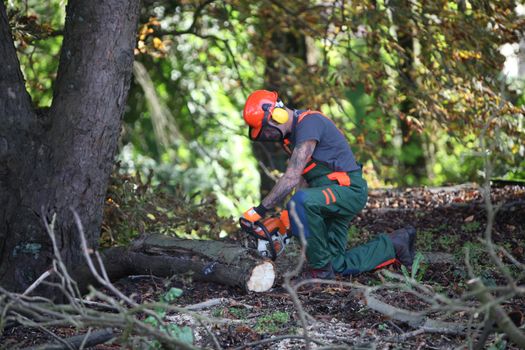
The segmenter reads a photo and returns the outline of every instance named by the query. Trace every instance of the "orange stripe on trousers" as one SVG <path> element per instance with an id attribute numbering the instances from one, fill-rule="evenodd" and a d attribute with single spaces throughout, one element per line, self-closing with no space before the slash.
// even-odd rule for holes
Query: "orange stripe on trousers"
<path id="1" fill-rule="evenodd" d="M 336 199 L 334 194 L 330 188 L 327 188 L 327 190 L 330 194 L 332 198 L 334 204 L 336 201 Z"/>
<path id="2" fill-rule="evenodd" d="M 373 269 L 379 269 L 385 267 L 394 263 L 396 263 L 397 259 L 395 258 L 391 259 L 390 259 L 380 264 Z"/>
<path id="3" fill-rule="evenodd" d="M 329 197 L 326 191 L 324 190 L 322 190 L 322 191 L 324 195 L 326 200 L 326 204 L 328 205 L 330 201 L 329 202 Z"/>

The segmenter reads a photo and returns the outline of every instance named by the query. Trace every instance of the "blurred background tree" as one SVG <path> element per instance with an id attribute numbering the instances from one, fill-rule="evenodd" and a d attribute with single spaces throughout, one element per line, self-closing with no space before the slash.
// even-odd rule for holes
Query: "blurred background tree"
<path id="1" fill-rule="evenodd" d="M 493 156 L 498 177 L 523 178 L 525 165 L 523 69 L 504 69 L 505 57 L 500 50 L 506 46 L 517 65 L 523 67 L 523 6 L 515 1 L 469 1 L 465 0 L 409 1 L 364 0 L 355 2 L 335 1 L 186 1 L 144 0 L 138 29 L 133 82 L 128 100 L 119 152 L 120 172 L 148 174 L 152 170 L 152 182 L 185 194 L 197 203 L 212 195 L 216 198 L 219 215 L 234 215 L 257 202 L 261 191 L 267 191 L 285 165 L 285 159 L 276 146 L 251 146 L 241 117 L 244 100 L 255 89 L 276 89 L 290 107 L 319 109 L 332 118 L 346 134 L 372 186 L 437 185 L 477 180 L 481 166 L 477 140 L 480 131 L 487 125 L 495 146 Z M 50 86 L 54 83 L 65 13 L 63 1 L 8 0 L 9 16 L 27 86 L 36 104 L 44 109 L 51 104 Z"/>

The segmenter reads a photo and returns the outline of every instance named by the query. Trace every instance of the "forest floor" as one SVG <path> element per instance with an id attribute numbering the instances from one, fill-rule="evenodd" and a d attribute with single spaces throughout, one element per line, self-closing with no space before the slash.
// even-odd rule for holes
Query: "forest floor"
<path id="1" fill-rule="evenodd" d="M 389 232 L 410 224 L 417 229 L 417 250 L 421 252 L 442 252 L 446 258 L 442 261 L 422 262 L 418 267 L 420 282 L 425 286 L 450 298 L 458 297 L 468 289 L 468 279 L 464 259 L 464 247 L 470 249 L 470 262 L 474 271 L 488 285 L 503 285 L 505 280 L 492 265 L 481 241 L 487 223 L 484 203 L 480 193 L 473 184 L 432 189 L 412 188 L 401 190 L 371 190 L 367 207 L 353 222 L 349 232 L 351 245 L 365 242 L 380 232 Z M 304 348 L 304 341 L 293 337 L 303 333 L 296 306 L 287 292 L 279 283 L 267 293 L 247 294 L 240 290 L 215 284 L 195 281 L 187 277 L 174 277 L 168 280 L 149 276 L 132 276 L 115 283 L 119 289 L 141 302 L 159 300 L 160 296 L 172 287 L 180 288 L 184 293 L 174 302 L 182 307 L 212 300 L 209 306 L 196 311 L 199 315 L 221 320 L 207 330 L 193 317 L 187 314 L 174 314 L 166 317 L 181 327 L 187 326 L 192 329 L 196 346 L 205 348 L 288 349 Z M 363 296 L 350 287 L 338 283 L 330 285 L 316 285 L 297 293 L 303 308 L 311 317 L 307 328 L 310 337 L 320 344 L 345 346 L 360 349 L 431 349 L 466 348 L 468 339 L 465 335 L 456 335 L 418 332 L 405 323 L 390 319 L 366 306 Z M 512 254 L 520 262 L 525 264 L 525 186 L 506 186 L 492 189 L 493 203 L 503 203 L 494 223 L 493 240 Z M 23 347 L 53 340 L 46 334 L 38 330 L 17 327 L 6 331 L 0 339 L 1 348 Z M 378 293 L 382 301 L 396 307 L 417 311 L 427 308 L 428 304 L 409 293 L 387 289 Z M 351 278 L 338 277 L 338 281 L 371 286 L 381 285 L 385 277 L 378 270 Z M 495 349 L 515 349 L 503 336 L 495 334 L 489 337 L 487 344 Z M 525 312 L 525 298 L 506 300 L 504 310 Z M 434 312 L 431 317 L 447 317 L 448 321 L 467 322 L 467 316 L 463 313 L 445 315 Z M 510 267 L 520 286 L 525 284 L 525 275 Z M 70 336 L 74 329 L 58 328 L 52 330 L 61 336 Z M 117 342 L 113 344 L 99 345 L 95 349 L 115 349 L 120 347 Z M 313 348 L 322 346 L 312 343 Z M 481 314 L 476 322 L 483 320 Z"/>

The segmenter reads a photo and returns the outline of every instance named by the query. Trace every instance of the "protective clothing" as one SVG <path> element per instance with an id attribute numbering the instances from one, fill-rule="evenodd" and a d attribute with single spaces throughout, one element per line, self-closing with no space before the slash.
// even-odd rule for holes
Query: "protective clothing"
<path id="1" fill-rule="evenodd" d="M 410 225 L 404 228 L 396 230 L 390 233 L 389 236 L 394 246 L 395 251 L 397 259 L 404 265 L 408 268 L 411 269 L 413 263 L 415 252 L 414 248 L 416 235 L 416 231 L 414 227 Z"/>
<path id="2" fill-rule="evenodd" d="M 251 140 L 258 141 L 282 141 L 284 136 L 280 129 L 268 123 L 270 119 L 279 124 L 285 124 L 288 120 L 288 113 L 285 109 L 276 92 L 264 90 L 256 90 L 250 95 L 246 101 L 243 112 L 243 117 L 249 128 L 249 136 Z"/>
<path id="3" fill-rule="evenodd" d="M 331 263 L 335 272 L 345 275 L 352 275 L 378 268 L 382 264 L 388 261 L 393 262 L 396 256 L 393 244 L 387 236 L 382 235 L 375 239 L 347 251 L 349 223 L 362 209 L 365 205 L 367 200 L 367 185 L 360 171 L 354 171 L 347 173 L 351 181 L 350 187 L 339 185 L 335 179 L 330 183 L 326 175 L 310 179 L 308 183 L 309 187 L 299 190 L 291 199 L 287 206 L 289 211 L 293 207 L 303 227 L 303 232 L 307 241 L 306 254 L 310 267 L 319 269 Z M 295 220 L 291 220 L 292 235 L 299 235 L 300 231 Z"/>
<path id="4" fill-rule="evenodd" d="M 347 250 L 349 223 L 365 206 L 368 195 L 367 183 L 362 177 L 362 172 L 360 167 L 354 170 L 352 166 L 349 171 L 335 171 L 323 161 L 313 159 L 306 166 L 303 172 L 303 178 L 308 182 L 308 188 L 301 189 L 294 194 L 287 206 L 288 210 L 295 210 L 307 243 L 306 254 L 309 266 L 314 270 L 318 269 L 322 270 L 327 266 L 331 265 L 334 272 L 344 275 L 352 275 L 386 266 L 396 261 L 396 252 L 392 241 L 387 235 L 381 235 L 369 242 Z M 305 112 L 297 115 L 297 125 L 311 116 L 321 114 L 318 112 Z M 298 221 L 291 220 L 291 226 L 292 234 L 298 236 L 301 232 Z M 334 126 L 332 132 L 324 137 L 334 138 L 340 132 Z M 291 145 L 293 149 L 294 144 L 293 135 Z M 319 142 L 324 142 L 322 138 Z"/>

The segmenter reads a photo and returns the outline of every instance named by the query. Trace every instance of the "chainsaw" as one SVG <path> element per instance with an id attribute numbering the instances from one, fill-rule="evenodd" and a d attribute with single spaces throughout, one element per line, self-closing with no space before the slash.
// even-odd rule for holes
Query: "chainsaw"
<path id="1" fill-rule="evenodd" d="M 241 230 L 254 240 L 248 244 L 250 248 L 256 248 L 260 256 L 273 259 L 274 260 L 284 251 L 285 247 L 289 242 L 291 237 L 289 220 L 287 210 L 282 210 L 280 217 L 272 216 L 258 221 L 252 222 L 242 217 L 239 219 Z"/>

